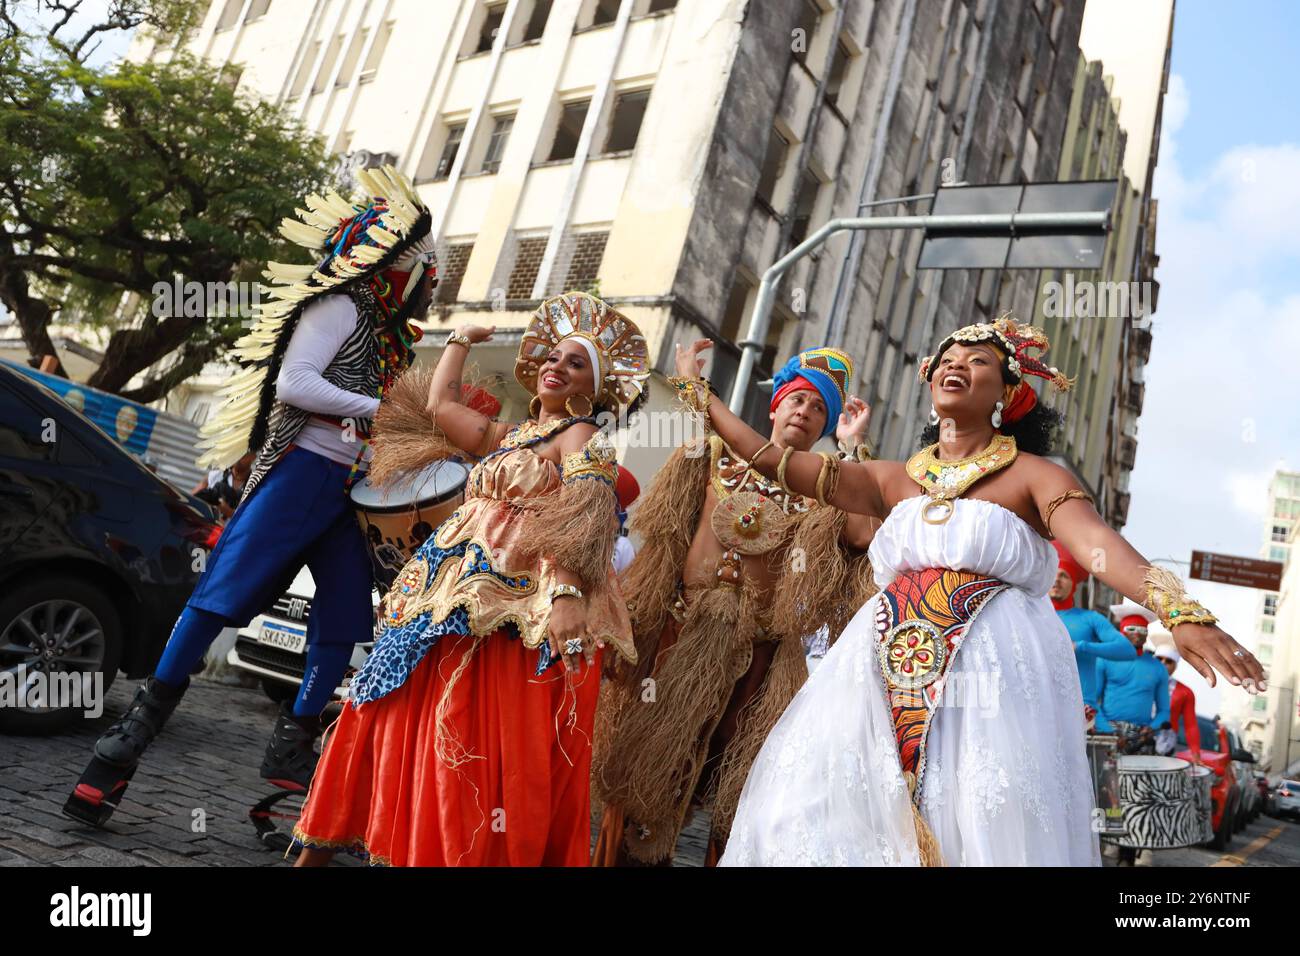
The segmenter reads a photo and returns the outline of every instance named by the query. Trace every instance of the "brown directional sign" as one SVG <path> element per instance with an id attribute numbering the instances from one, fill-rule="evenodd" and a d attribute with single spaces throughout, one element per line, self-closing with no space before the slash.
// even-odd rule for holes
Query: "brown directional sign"
<path id="1" fill-rule="evenodd" d="M 1279 591 L 1284 564 L 1278 562 L 1193 550 L 1191 560 L 1191 578 L 1272 591 Z"/>

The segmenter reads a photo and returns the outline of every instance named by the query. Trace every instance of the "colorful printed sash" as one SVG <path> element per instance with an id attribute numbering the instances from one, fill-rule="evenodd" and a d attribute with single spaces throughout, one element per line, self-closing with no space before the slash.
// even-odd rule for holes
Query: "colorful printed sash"
<path id="1" fill-rule="evenodd" d="M 914 801 L 919 803 L 928 731 L 934 710 L 940 705 L 947 678 L 966 633 L 977 612 L 991 598 L 1009 586 L 999 580 L 969 572 L 946 569 L 925 569 L 902 573 L 882 592 L 883 598 L 876 615 L 878 661 L 889 692 L 891 711 L 901 765 Z"/>

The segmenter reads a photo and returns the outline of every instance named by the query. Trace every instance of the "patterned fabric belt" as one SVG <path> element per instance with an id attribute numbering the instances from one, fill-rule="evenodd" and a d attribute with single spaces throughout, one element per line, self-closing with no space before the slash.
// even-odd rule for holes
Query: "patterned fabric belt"
<path id="1" fill-rule="evenodd" d="M 926 741 L 933 713 L 941 703 L 945 683 L 969 626 L 982 606 L 1009 585 L 994 578 L 948 569 L 925 569 L 901 573 L 885 590 L 876 617 L 878 662 L 887 687 L 900 762 L 914 801 L 919 802 L 925 763 Z"/>

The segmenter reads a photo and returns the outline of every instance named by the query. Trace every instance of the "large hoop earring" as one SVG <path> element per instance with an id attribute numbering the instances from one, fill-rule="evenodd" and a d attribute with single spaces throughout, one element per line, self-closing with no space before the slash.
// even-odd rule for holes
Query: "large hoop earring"
<path id="1" fill-rule="evenodd" d="M 529 407 L 530 418 L 536 420 L 539 418 L 541 407 L 540 396 L 535 396 L 530 400 Z"/>
<path id="2" fill-rule="evenodd" d="M 999 401 L 995 403 L 994 411 L 991 416 L 991 422 L 994 428 L 999 428 L 1002 423 L 1002 415 L 1003 403 Z"/>
<path id="3" fill-rule="evenodd" d="M 930 425 L 938 425 L 940 421 L 940 417 L 936 409 L 933 406 L 929 414 L 928 421 Z"/>
<path id="4" fill-rule="evenodd" d="M 570 404 L 574 396 L 570 396 L 565 399 L 564 407 L 571 417 L 591 417 L 594 411 L 594 404 L 590 398 L 584 395 L 577 397 L 582 397 L 587 404 L 587 412 L 578 412 L 573 409 Z"/>

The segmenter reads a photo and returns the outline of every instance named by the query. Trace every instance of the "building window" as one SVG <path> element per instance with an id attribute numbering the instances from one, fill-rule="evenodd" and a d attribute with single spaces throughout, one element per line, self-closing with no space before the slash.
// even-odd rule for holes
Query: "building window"
<path id="1" fill-rule="evenodd" d="M 756 196 L 772 207 L 775 187 L 782 174 L 786 155 L 790 145 L 778 130 L 772 128 L 756 192 Z"/>
<path id="2" fill-rule="evenodd" d="M 537 0 L 534 4 L 522 38 L 526 42 L 538 39 L 542 36 L 553 5 L 553 0 Z"/>
<path id="3" fill-rule="evenodd" d="M 265 15 L 270 5 L 271 0 L 252 0 L 245 18 L 244 22 L 247 23 L 257 19 Z"/>
<path id="4" fill-rule="evenodd" d="M 1274 594 L 1269 594 L 1264 596 L 1263 610 L 1263 614 L 1267 616 L 1272 617 L 1276 615 L 1276 611 L 1278 599 L 1278 595 Z"/>
<path id="5" fill-rule="evenodd" d="M 746 313 L 746 305 L 753 287 L 752 283 L 747 280 L 745 276 L 737 274 L 732 285 L 720 330 L 723 338 L 733 342 L 739 339 L 742 326 Z"/>
<path id="6" fill-rule="evenodd" d="M 479 53 L 491 50 L 500 27 L 507 7 L 507 3 L 498 3 L 487 6 L 479 33 L 478 42 L 474 52 Z"/>
<path id="7" fill-rule="evenodd" d="M 237 21 L 243 5 L 242 0 L 227 0 L 220 17 L 216 26 L 216 32 L 221 32 L 234 26 Z"/>
<path id="8" fill-rule="evenodd" d="M 838 109 L 840 108 L 840 97 L 845 76 L 848 70 L 852 54 L 842 39 L 838 40 L 829 75 L 825 87 L 825 95 L 827 100 Z"/>
<path id="9" fill-rule="evenodd" d="M 1271 540 L 1275 542 L 1286 543 L 1288 530 L 1285 525 L 1273 525 L 1271 531 Z"/>
<path id="10" fill-rule="evenodd" d="M 798 19 L 791 38 L 792 50 L 796 59 L 801 63 L 806 64 L 808 50 L 814 38 L 822 13 L 821 8 L 812 0 L 803 0 L 802 5 L 799 10 Z"/>
<path id="11" fill-rule="evenodd" d="M 611 119 L 609 132 L 605 147 L 607 153 L 634 150 L 650 94 L 649 89 L 620 94 L 617 98 Z"/>
<path id="12" fill-rule="evenodd" d="M 1264 634 L 1273 634 L 1275 622 L 1271 619 L 1265 619 L 1260 621 L 1259 630 Z M 1262 656 L 1259 657 L 1260 661 L 1267 663 Z"/>
<path id="13" fill-rule="evenodd" d="M 651 14 L 675 9 L 678 0 L 650 0 L 645 13 Z"/>
<path id="14" fill-rule="evenodd" d="M 364 64 L 360 78 L 361 83 L 373 79 L 376 74 L 394 26 L 394 21 L 389 20 L 381 26 Z"/>
<path id="15" fill-rule="evenodd" d="M 354 36 L 345 56 L 335 83 L 335 87 L 346 87 L 350 82 L 369 34 L 369 28 L 361 28 Z"/>
<path id="16" fill-rule="evenodd" d="M 591 291 L 598 275 L 609 234 L 608 232 L 588 232 L 577 234 L 574 251 L 566 274 L 564 286 L 565 291 Z"/>
<path id="17" fill-rule="evenodd" d="M 794 215 L 790 237 L 792 246 L 800 244 L 807 237 L 811 220 L 815 209 L 821 182 L 811 171 L 805 171 L 796 200 Z"/>
<path id="18" fill-rule="evenodd" d="M 289 99 L 294 99 L 300 95 L 305 87 L 312 67 L 320 53 L 321 41 L 317 40 L 311 46 L 309 55 L 300 63 L 299 68 L 289 92 Z"/>
<path id="19" fill-rule="evenodd" d="M 1272 546 L 1270 549 L 1270 560 L 1280 562 L 1285 562 L 1287 555 L 1287 551 L 1285 547 Z"/>
<path id="20" fill-rule="evenodd" d="M 562 105 L 555 137 L 548 155 L 548 161 L 572 159 L 576 154 L 577 147 L 590 103 L 589 99 Z"/>
<path id="21" fill-rule="evenodd" d="M 448 126 L 444 143 L 438 163 L 431 178 L 436 181 L 446 180 L 449 176 L 456 159 L 466 127 L 464 123 Z"/>
<path id="22" fill-rule="evenodd" d="M 620 5 L 620 0 L 594 0 L 590 8 L 589 16 L 585 18 L 584 26 L 589 27 L 599 26 L 611 23 L 616 19 Z"/>
<path id="23" fill-rule="evenodd" d="M 318 71 L 311 90 L 313 95 L 323 91 L 333 70 L 334 65 L 338 58 L 344 41 L 344 34 L 339 34 L 331 40 L 325 56 Z"/>
<path id="24" fill-rule="evenodd" d="M 1268 702 L 1266 697 L 1260 696 L 1257 695 L 1252 701 L 1252 707 L 1255 712 L 1263 712 L 1267 710 L 1268 706 Z"/>
<path id="25" fill-rule="evenodd" d="M 518 239 L 515 259 L 507 287 L 507 300 L 524 300 L 532 298 L 532 291 L 535 284 L 548 240 L 546 236 Z"/>
<path id="26" fill-rule="evenodd" d="M 440 258 L 439 265 L 438 285 L 435 294 L 437 303 L 449 304 L 458 301 L 461 284 L 474 246 L 473 241 L 450 244 Z"/>
<path id="27" fill-rule="evenodd" d="M 482 164 L 481 170 L 486 173 L 496 173 L 499 169 L 502 157 L 514 120 L 514 113 L 507 116 L 496 117 Z"/>

